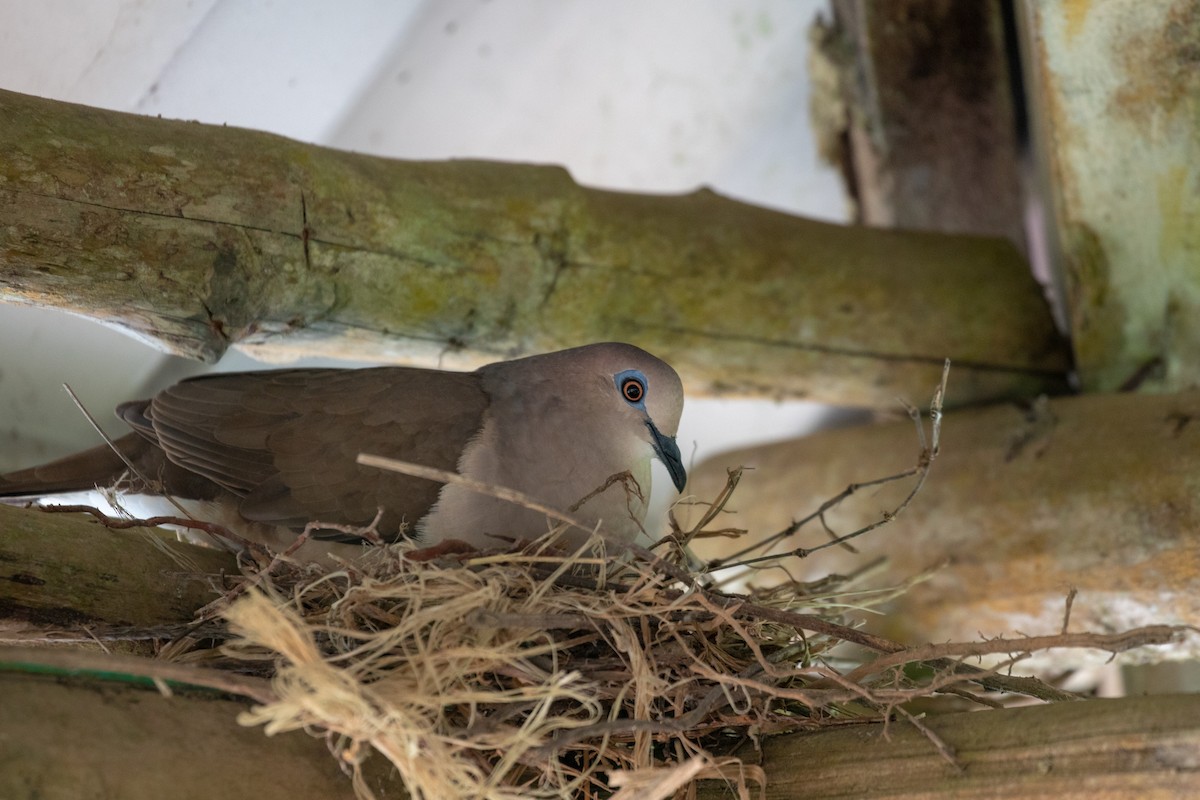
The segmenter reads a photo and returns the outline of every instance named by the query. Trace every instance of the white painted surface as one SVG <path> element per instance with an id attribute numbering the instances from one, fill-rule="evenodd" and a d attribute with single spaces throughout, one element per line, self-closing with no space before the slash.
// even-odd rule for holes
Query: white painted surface
<path id="1" fill-rule="evenodd" d="M 401 158 L 470 157 L 565 164 L 581 184 L 640 191 L 683 192 L 705 184 L 746 201 L 828 219 L 845 219 L 836 175 L 818 164 L 808 121 L 807 28 L 820 2 L 712 0 L 700 5 L 689 0 L 607 0 L 603 3 L 542 0 L 482 3 L 474 0 L 427 3 L 372 84 L 329 141 L 337 146 Z"/>
<path id="2" fill-rule="evenodd" d="M 218 0 L 190 0 L 186 2 L 154 3 L 141 0 L 40 0 L 36 2 L 9 2 L 0 4 L 0 84 L 4 89 L 117 110 L 133 111 L 172 63 Z"/>

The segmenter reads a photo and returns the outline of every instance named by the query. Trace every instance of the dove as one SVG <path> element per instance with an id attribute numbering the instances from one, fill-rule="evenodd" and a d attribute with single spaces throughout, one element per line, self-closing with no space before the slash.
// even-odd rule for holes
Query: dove
<path id="1" fill-rule="evenodd" d="M 490 364 L 470 373 L 393 366 L 356 369 L 293 369 L 208 375 L 184 380 L 145 400 L 121 404 L 116 412 L 134 431 L 108 444 L 37 467 L 0 475 L 0 501 L 13 502 L 114 486 L 132 496 L 152 490 L 182 503 L 195 518 L 217 523 L 250 540 L 282 549 L 311 521 L 362 528 L 380 516 L 375 530 L 387 541 L 406 536 L 425 546 L 453 539 L 479 547 L 544 535 L 554 522 L 543 513 L 453 484 L 445 484 L 357 464 L 358 454 L 366 453 L 451 471 L 478 482 L 517 491 L 621 540 L 631 540 L 642 530 L 651 483 L 651 459 L 660 459 L 679 492 L 687 478 L 675 438 L 684 402 L 681 380 L 672 367 L 638 347 L 621 343 L 602 343 Z M 354 540 L 343 532 L 326 538 Z M 632 480 L 609 480 L 622 473 Z"/>

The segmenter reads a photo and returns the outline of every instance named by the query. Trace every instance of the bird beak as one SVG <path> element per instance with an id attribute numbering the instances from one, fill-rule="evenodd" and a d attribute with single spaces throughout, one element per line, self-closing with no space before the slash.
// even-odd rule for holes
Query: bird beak
<path id="1" fill-rule="evenodd" d="M 679 448 L 674 437 L 664 436 L 648 418 L 646 424 L 651 434 L 653 448 L 660 461 L 665 465 L 677 490 L 682 493 L 687 479 L 686 471 L 683 465 Z"/>

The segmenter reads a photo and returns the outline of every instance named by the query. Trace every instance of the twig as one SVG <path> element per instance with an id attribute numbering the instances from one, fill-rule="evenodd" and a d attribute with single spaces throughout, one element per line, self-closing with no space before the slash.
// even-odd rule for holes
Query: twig
<path id="1" fill-rule="evenodd" d="M 1026 653 L 1058 647 L 1097 649 L 1117 653 L 1144 646 L 1168 644 L 1188 632 L 1200 632 L 1196 627 L 1183 625 L 1150 625 L 1115 634 L 1089 633 L 1061 634 L 1019 638 L 998 638 L 975 642 L 955 642 L 940 644 L 931 644 L 891 652 L 857 668 L 846 677 L 850 680 L 859 681 L 890 668 L 913 662 L 929 662 L 934 665 L 942 659 L 980 656 L 1001 653 Z"/>
<path id="2" fill-rule="evenodd" d="M 602 525 L 594 527 L 588 526 L 573 516 L 542 503 L 523 492 L 470 479 L 453 472 L 404 461 L 363 453 L 357 456 L 357 463 L 448 484 L 452 484 L 522 506 L 589 534 L 598 536 L 610 547 L 633 554 L 669 577 L 687 586 L 695 586 L 697 577 L 639 545 L 624 541 L 604 530 Z"/>
<path id="3" fill-rule="evenodd" d="M 62 385 L 76 407 L 89 423 L 94 430 L 104 441 L 113 453 L 119 457 L 131 473 L 156 494 L 163 497 L 185 517 L 192 518 L 185 508 L 173 497 L 165 493 L 160 481 L 152 481 L 140 471 L 136 465 L 117 447 L 115 443 L 99 425 L 94 417 L 81 401 L 69 384 L 63 383 Z"/>
<path id="4" fill-rule="evenodd" d="M 919 468 L 915 467 L 886 477 L 864 482 L 850 484 L 841 492 L 823 502 L 817 510 L 802 518 L 794 521 L 785 528 L 772 535 L 722 559 L 711 562 L 708 567 L 708 571 L 749 564 L 773 558 L 785 557 L 788 553 L 762 557 L 753 560 L 741 561 L 736 560 L 754 551 L 767 548 L 789 537 L 814 520 L 820 518 L 823 522 L 825 513 L 863 489 L 894 482 L 917 474 Z"/>
<path id="5" fill-rule="evenodd" d="M 400 473 L 437 482 L 457 485 L 469 490 L 522 506 L 588 533 L 592 531 L 591 527 L 562 511 L 546 505 L 519 491 L 470 479 L 453 472 L 405 461 L 360 452 L 356 459 L 358 464 Z"/>
<path id="6" fill-rule="evenodd" d="M 285 550 L 271 555 L 271 561 L 225 594 L 196 611 L 194 624 L 206 622 L 217 617 L 235 599 L 250 589 L 261 585 L 281 564 L 289 562 L 292 555 L 297 551 L 309 540 L 312 530 L 323 528 L 322 523 L 308 523 L 305 528 Z"/>
<path id="7" fill-rule="evenodd" d="M 85 406 L 69 384 L 63 382 L 62 386 L 76 407 L 93 429 L 103 440 L 110 450 L 122 460 L 128 469 L 148 486 L 153 485 L 140 471 L 134 464 L 115 444 L 114 440 L 104 431 L 90 412 Z"/>
<path id="8" fill-rule="evenodd" d="M 955 750 L 939 735 L 925 724 L 921 719 L 911 713 L 901 705 L 897 705 L 893 707 L 899 713 L 931 742 L 945 761 L 960 775 L 965 772 L 965 766 L 958 760 Z"/>
<path id="9" fill-rule="evenodd" d="M 227 528 L 219 524 L 195 519 L 172 516 L 157 516 L 141 519 L 128 519 L 112 517 L 91 506 L 76 504 L 70 505 L 52 505 L 38 506 L 39 510 L 48 513 L 85 513 L 97 518 L 106 528 L 121 529 L 155 527 L 170 525 L 203 531 L 208 534 L 231 541 L 246 549 L 258 548 L 256 544 L 234 533 Z"/>
<path id="10" fill-rule="evenodd" d="M 151 681 L 156 679 L 183 685 L 213 689 L 246 697 L 260 703 L 274 702 L 278 699 L 267 680 L 229 672 L 119 654 L 103 654 L 78 650 L 0 646 L 0 670 L 76 675 L 83 674 L 98 677 L 109 676 L 119 678 L 123 676 Z"/>
<path id="11" fill-rule="evenodd" d="M 673 530 L 671 536 L 677 540 L 682 546 L 687 546 L 694 539 L 698 537 L 704 538 L 723 535 L 726 531 L 704 531 L 708 524 L 714 520 L 724 509 L 739 483 L 746 467 L 742 466 L 727 470 L 727 479 L 725 485 L 715 499 L 709 505 L 708 509 L 697 523 L 686 533 L 681 530 L 674 515 L 673 510 L 669 511 L 669 517 Z M 664 541 L 669 537 L 665 537 L 660 541 Z"/>
<path id="12" fill-rule="evenodd" d="M 842 492 L 826 501 L 814 512 L 776 533 L 725 558 L 711 562 L 706 568 L 705 572 L 739 566 L 750 566 L 791 556 L 801 558 L 833 546 L 845 546 L 851 540 L 873 531 L 891 522 L 908 507 L 922 488 L 940 448 L 940 433 L 943 416 L 942 411 L 950 365 L 948 358 L 943 367 L 941 380 L 930 403 L 930 436 L 927 440 L 920 413 L 915 407 L 905 403 L 906 410 L 916 426 L 920 449 L 916 466 L 896 474 L 867 482 L 851 484 Z M 836 536 L 829 541 L 812 547 L 800 547 L 787 552 L 742 559 L 749 553 L 769 547 L 791 536 L 814 519 L 819 519 L 826 532 L 833 534 L 826 521 L 825 514 L 861 489 L 885 484 L 917 476 L 917 481 L 904 499 L 895 509 L 884 513 L 880 519 L 847 534 Z"/>
<path id="13" fill-rule="evenodd" d="M 6 620 L 0 627 L 0 645 L 90 644 L 98 642 L 132 642 L 169 640 L 196 630 L 196 622 L 154 626 L 112 626 L 93 623 L 83 634 L 27 623 L 28 627 L 17 627 L 12 620 Z"/>
<path id="14" fill-rule="evenodd" d="M 1061 634 L 1066 634 L 1068 630 L 1072 608 L 1078 593 L 1077 587 L 1071 586 L 1066 597 L 1063 621 L 1061 629 Z"/>

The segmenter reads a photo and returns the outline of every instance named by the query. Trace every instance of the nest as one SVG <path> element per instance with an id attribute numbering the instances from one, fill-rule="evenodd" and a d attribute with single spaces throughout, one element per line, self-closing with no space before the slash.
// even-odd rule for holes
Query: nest
<path id="1" fill-rule="evenodd" d="M 527 548 L 485 555 L 412 561 L 410 548 L 382 548 L 357 564 L 333 571 L 292 570 L 246 592 L 224 612 L 236 639 L 224 646 L 225 655 L 241 662 L 274 662 L 276 700 L 246 713 L 243 724 L 264 724 L 268 733 L 301 728 L 336 733 L 338 756 L 357 766 L 367 743 L 396 765 L 414 797 L 514 798 L 608 793 L 613 773 L 698 762 L 694 777 L 724 777 L 745 791 L 748 780 L 761 783 L 761 775 L 727 755 L 752 736 L 815 727 L 862 715 L 841 705 L 857 698 L 838 686 L 816 687 L 826 676 L 816 661 L 838 640 L 744 611 L 744 602 L 674 586 L 675 579 L 636 559 L 614 564 L 599 541 L 577 553 L 561 555 L 545 540 Z M 822 600 L 776 589 L 767 608 L 822 608 Z"/>
<path id="2" fill-rule="evenodd" d="M 554 551 L 553 538 L 504 552 L 434 556 L 406 545 L 378 548 L 364 559 L 331 571 L 286 565 L 248 579 L 221 613 L 229 622 L 222 667 L 271 675 L 272 696 L 241 716 L 242 725 L 264 725 L 267 734 L 299 728 L 324 734 L 363 798 L 373 797 L 360 769 L 372 749 L 390 760 L 416 798 L 608 797 L 669 798 L 705 779 L 721 779 L 741 798 L 757 796 L 767 777 L 754 763 L 757 740 L 766 735 L 893 719 L 918 726 L 952 765 L 954 754 L 903 705 L 934 694 L 951 694 L 990 707 L 997 692 L 1057 700 L 1077 698 L 1036 680 L 965 665 L 960 657 L 988 653 L 1019 653 L 1050 646 L 1102 647 L 1116 652 L 1174 635 L 1171 631 L 1146 631 L 1104 637 L 1088 634 L 905 648 L 843 624 L 846 606 L 892 595 L 797 583 L 731 596 L 697 584 L 681 586 L 678 564 L 605 553 L 603 540 L 570 555 Z M 874 658 L 850 657 L 836 647 L 848 641 L 876 652 Z"/>

